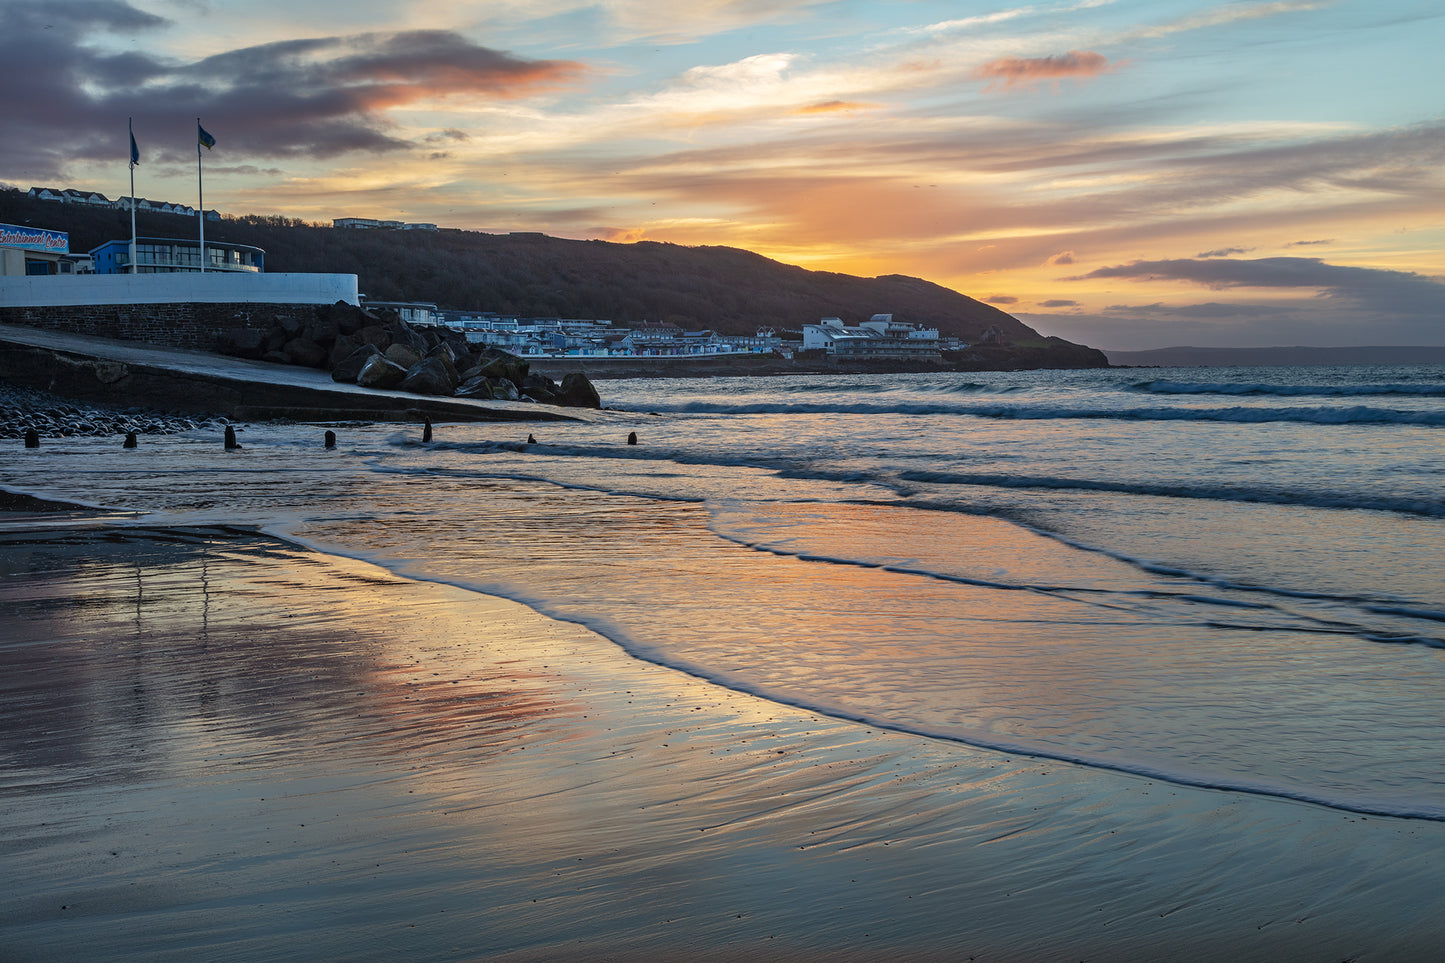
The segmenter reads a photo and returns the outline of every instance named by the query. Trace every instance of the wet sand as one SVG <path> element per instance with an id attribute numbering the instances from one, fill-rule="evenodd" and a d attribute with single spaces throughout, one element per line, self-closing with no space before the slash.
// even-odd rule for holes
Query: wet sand
<path id="1" fill-rule="evenodd" d="M 402 579 L 364 563 L 322 556 L 237 530 L 116 528 L 79 517 L 12 513 L 0 522 L 0 959 L 528 959 L 1429 960 L 1445 945 L 1445 824 L 1369 817 L 1274 799 L 1196 789 L 868 729 L 740 695 L 628 657 L 602 637 L 504 600 Z"/>

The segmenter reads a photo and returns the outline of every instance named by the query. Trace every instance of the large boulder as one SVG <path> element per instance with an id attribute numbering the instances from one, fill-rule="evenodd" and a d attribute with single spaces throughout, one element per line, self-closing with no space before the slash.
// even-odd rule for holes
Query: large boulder
<path id="1" fill-rule="evenodd" d="M 470 357 L 473 353 L 473 347 L 467 340 L 464 333 L 447 328 L 443 328 L 438 330 L 441 338 L 453 349 L 454 361 L 459 362 Z"/>
<path id="2" fill-rule="evenodd" d="M 374 345 L 366 344 L 357 347 L 343 359 L 334 365 L 331 374 L 334 381 L 349 383 L 356 383 L 363 368 L 371 358 L 382 357 L 382 353 Z"/>
<path id="3" fill-rule="evenodd" d="M 216 347 L 219 353 L 242 358 L 257 360 L 261 358 L 265 351 L 265 333 L 258 329 L 243 327 L 224 329 L 218 334 Z"/>
<path id="4" fill-rule="evenodd" d="M 428 355 L 427 360 L 436 360 L 445 368 L 454 387 L 461 381 L 460 375 L 449 350 L 438 351 L 435 347 Z"/>
<path id="5" fill-rule="evenodd" d="M 354 335 L 367 325 L 375 323 L 375 320 L 362 309 L 344 301 L 338 301 L 335 305 L 329 306 L 329 315 L 336 323 L 341 333 Z"/>
<path id="6" fill-rule="evenodd" d="M 385 349 L 384 353 L 387 359 L 409 370 L 422 361 L 424 355 L 409 344 L 394 342 Z"/>
<path id="7" fill-rule="evenodd" d="M 477 376 L 461 381 L 454 393 L 456 397 L 490 399 L 492 395 L 490 381 L 484 377 Z"/>
<path id="8" fill-rule="evenodd" d="M 561 383 L 557 403 L 566 406 L 598 409 L 602 407 L 599 393 L 583 372 L 573 372 L 565 375 Z"/>
<path id="9" fill-rule="evenodd" d="M 415 350 L 419 357 L 424 357 L 430 346 L 425 337 L 405 322 L 398 318 L 385 325 L 392 344 L 404 344 Z"/>
<path id="10" fill-rule="evenodd" d="M 281 353 L 284 346 L 292 337 L 280 324 L 274 324 L 265 329 L 263 341 L 263 354 Z"/>
<path id="11" fill-rule="evenodd" d="M 380 349 L 385 350 L 392 342 L 391 336 L 386 327 L 378 323 L 368 323 L 353 333 L 363 342 L 374 345 Z"/>
<path id="12" fill-rule="evenodd" d="M 498 356 L 484 356 L 477 363 L 462 373 L 463 378 L 483 377 L 510 381 L 520 389 L 526 381 L 528 374 L 529 362 L 511 355 L 502 355 Z"/>
<path id="13" fill-rule="evenodd" d="M 290 313 L 283 313 L 277 319 L 277 324 L 285 333 L 289 339 L 300 336 L 304 327 L 305 323 L 302 318 Z"/>
<path id="14" fill-rule="evenodd" d="M 482 376 L 478 376 L 464 382 L 455 391 L 457 397 L 491 400 L 516 401 L 521 399 L 521 395 L 513 383 L 504 379 L 493 379 Z"/>
<path id="15" fill-rule="evenodd" d="M 356 383 L 363 387 L 378 389 L 389 389 L 397 387 L 407 375 L 407 369 L 391 362 L 379 353 L 364 363 L 357 376 Z"/>
<path id="16" fill-rule="evenodd" d="M 302 336 L 316 343 L 328 348 L 335 342 L 341 332 L 338 324 L 329 316 L 319 316 L 307 323 L 303 329 Z"/>
<path id="17" fill-rule="evenodd" d="M 533 373 L 527 375 L 520 387 L 521 394 L 534 401 L 547 404 L 558 404 L 558 396 L 561 388 L 551 379 L 541 375 Z"/>
<path id="18" fill-rule="evenodd" d="M 351 335 L 341 334 L 332 343 L 329 353 L 328 368 L 334 371 L 339 364 L 362 346 L 361 341 Z"/>
<path id="19" fill-rule="evenodd" d="M 456 372 L 444 358 L 434 357 L 422 360 L 405 373 L 404 377 L 397 387 L 402 390 L 419 394 L 442 396 L 451 396 L 457 388 Z"/>
<path id="20" fill-rule="evenodd" d="M 282 352 L 293 365 L 315 368 L 324 367 L 329 359 L 329 352 L 319 344 L 305 337 L 298 337 L 290 340 L 283 346 Z"/>

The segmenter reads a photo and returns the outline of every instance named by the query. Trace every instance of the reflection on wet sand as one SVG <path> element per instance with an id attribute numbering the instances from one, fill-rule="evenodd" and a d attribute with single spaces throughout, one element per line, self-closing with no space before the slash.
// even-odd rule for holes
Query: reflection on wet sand
<path id="1" fill-rule="evenodd" d="M 484 730 L 501 742 L 526 719 L 567 712 L 544 679 L 517 667 L 501 676 L 496 667 L 438 653 L 456 640 L 397 636 L 399 624 L 431 628 L 452 615 L 447 601 L 422 597 L 421 587 L 376 572 L 336 571 L 314 557 L 277 543 L 218 530 L 131 530 L 68 535 L 0 533 L 0 554 L 29 568 L 29 578 L 16 571 L 0 587 L 0 607 L 22 618 L 0 656 L 7 738 L 0 750 L 8 772 L 45 772 L 72 785 L 133 780 L 140 773 L 176 772 L 208 761 L 221 745 L 233 762 L 280 752 L 298 760 L 312 754 L 402 754 L 432 751 L 465 730 L 474 738 Z"/>
<path id="2" fill-rule="evenodd" d="M 1344 958 L 1366 949 L 1386 958 L 1424 958 L 1445 939 L 1445 917 L 1435 911 L 1442 825 L 1362 817 L 1293 803 L 1188 789 L 887 733 L 786 708 L 628 659 L 601 637 L 502 600 L 397 578 L 365 564 L 328 558 L 229 529 L 44 531 L 0 525 L 0 861 L 0 946 L 6 959 L 107 958 L 608 959 L 941 959 Z"/>

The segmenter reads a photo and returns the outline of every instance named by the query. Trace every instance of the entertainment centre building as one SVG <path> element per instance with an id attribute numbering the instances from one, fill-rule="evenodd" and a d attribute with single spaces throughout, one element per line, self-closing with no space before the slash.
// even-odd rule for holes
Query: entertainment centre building
<path id="1" fill-rule="evenodd" d="M 88 273 L 90 269 L 90 257 L 82 255 L 71 255 L 69 248 L 69 237 L 67 232 L 0 223 L 0 276 L 43 276 Z"/>

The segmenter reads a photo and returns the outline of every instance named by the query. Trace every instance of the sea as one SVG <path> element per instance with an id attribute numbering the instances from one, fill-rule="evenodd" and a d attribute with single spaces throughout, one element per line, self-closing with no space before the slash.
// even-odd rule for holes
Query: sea
<path id="1" fill-rule="evenodd" d="M 553 618 L 582 624 L 627 653 L 763 699 L 934 740 L 1202 786 L 1295 799 L 1352 812 L 1445 821 L 1445 365 L 1187 368 L 597 381 L 606 409 L 575 422 L 437 424 L 428 442 L 417 424 L 240 425 L 241 450 L 225 451 L 214 429 L 145 438 L 131 451 L 116 438 L 47 439 L 38 450 L 0 447 L 0 486 L 110 510 L 105 525 L 174 529 L 218 541 L 255 529 L 324 552 L 368 560 L 399 574 L 517 600 Z M 339 436 L 334 450 L 321 445 L 325 427 Z"/>

